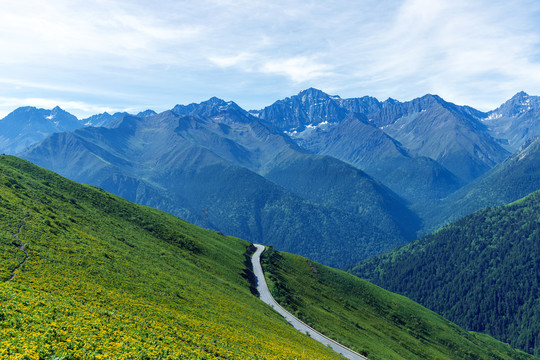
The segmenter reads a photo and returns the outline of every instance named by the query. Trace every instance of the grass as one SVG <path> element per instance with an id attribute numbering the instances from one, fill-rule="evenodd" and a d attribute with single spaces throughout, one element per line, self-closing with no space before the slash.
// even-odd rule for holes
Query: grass
<path id="1" fill-rule="evenodd" d="M 248 242 L 198 228 L 171 215 L 146 207 L 135 205 L 98 189 L 69 181 L 53 173 L 11 156 L 0 156 L 0 359 L 65 359 L 342 359 L 338 355 L 295 330 L 270 308 L 255 297 L 250 291 L 249 272 L 245 264 Z M 20 268 L 13 272 L 26 256 L 21 249 L 23 245 L 29 256 Z"/>
<path id="2" fill-rule="evenodd" d="M 263 254 L 263 267 L 271 292 L 281 305 L 317 330 L 373 360 L 382 359 L 527 359 L 538 359 L 533 356 L 517 350 L 486 335 L 466 331 L 431 311 L 402 296 L 394 294 L 347 273 L 318 264 L 300 256 L 279 252 L 270 247 Z"/>

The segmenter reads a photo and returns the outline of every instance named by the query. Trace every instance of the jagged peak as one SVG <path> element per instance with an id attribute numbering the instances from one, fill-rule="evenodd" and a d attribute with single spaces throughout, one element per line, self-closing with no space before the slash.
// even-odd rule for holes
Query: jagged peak
<path id="1" fill-rule="evenodd" d="M 223 111 L 235 111 L 247 114 L 247 112 L 239 106 L 233 101 L 226 101 L 217 97 L 213 97 L 209 99 L 198 104 L 196 103 L 192 103 L 188 105 L 176 105 L 171 111 L 178 115 L 186 115 L 190 114 L 194 115 L 211 116 L 215 115 Z"/>
<path id="2" fill-rule="evenodd" d="M 525 98 L 529 97 L 529 93 L 528 95 L 527 93 L 523 91 L 520 91 L 514 95 L 511 99 L 516 99 Z"/>
<path id="3" fill-rule="evenodd" d="M 393 98 L 389 97 L 384 101 L 384 103 L 391 104 L 397 104 L 401 102 Z M 375 100 L 377 99 L 375 98 L 374 98 Z"/>
<path id="4" fill-rule="evenodd" d="M 297 97 L 303 99 L 301 100 L 308 99 L 312 99 L 310 100 L 319 99 L 325 99 L 335 98 L 326 93 L 321 90 L 311 87 L 298 93 Z"/>
<path id="5" fill-rule="evenodd" d="M 154 110 L 148 109 L 143 111 L 142 111 L 137 114 L 138 117 L 145 117 L 149 116 L 156 115 L 156 112 Z"/>
<path id="6" fill-rule="evenodd" d="M 219 106 L 223 106 L 227 105 L 227 102 L 224 100 L 220 98 L 214 96 L 207 100 L 200 103 L 199 105 L 204 105 L 209 106 L 207 105 L 213 106 L 217 105 Z"/>
<path id="7" fill-rule="evenodd" d="M 535 108 L 538 104 L 539 98 L 536 96 L 532 96 L 523 91 L 520 91 L 511 98 L 506 101 L 502 104 L 496 109 L 489 112 L 488 120 L 491 119 L 498 118 L 502 116 L 516 116 L 527 112 Z"/>
<path id="8" fill-rule="evenodd" d="M 429 93 L 417 99 L 422 100 L 432 101 L 440 103 L 448 103 L 438 95 Z"/>

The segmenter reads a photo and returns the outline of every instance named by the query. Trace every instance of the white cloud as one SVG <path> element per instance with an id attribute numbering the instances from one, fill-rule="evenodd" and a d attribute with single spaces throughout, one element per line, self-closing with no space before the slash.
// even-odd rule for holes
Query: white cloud
<path id="1" fill-rule="evenodd" d="M 372 37 L 372 42 L 376 44 L 367 54 L 363 69 L 355 74 L 359 78 L 370 73 L 370 85 L 384 91 L 393 91 L 389 95 L 408 98 L 430 92 L 438 93 L 453 100 L 469 102 L 473 105 L 478 102 L 489 103 L 494 106 L 501 100 L 501 91 L 506 87 L 514 88 L 514 92 L 528 86 L 538 87 L 540 83 L 538 59 L 533 61 L 529 55 L 538 50 L 540 35 L 536 29 L 537 18 L 531 17 L 533 4 L 524 2 L 520 5 L 513 3 L 454 1 L 450 2 L 442 1 L 411 0 L 405 2 L 395 14 L 391 25 Z M 506 91 L 504 96 L 511 96 Z"/>
<path id="2" fill-rule="evenodd" d="M 302 83 L 315 80 L 319 78 L 330 76 L 332 75 L 332 67 L 326 64 L 318 63 L 312 59 L 305 56 L 300 56 L 287 59 L 276 59 L 265 62 L 261 67 L 261 71 L 266 74 L 274 74 L 288 77 L 292 81 L 295 83 Z"/>
<path id="3" fill-rule="evenodd" d="M 222 68 L 226 68 L 239 66 L 243 66 L 247 63 L 254 60 L 255 55 L 250 53 L 243 52 L 233 56 L 219 56 L 215 55 L 208 58 L 213 63 Z"/>
<path id="4" fill-rule="evenodd" d="M 119 107 L 132 106 L 134 99 L 151 98 L 156 107 L 166 107 L 165 101 L 183 102 L 183 97 L 171 101 L 172 96 L 194 97 L 220 95 L 241 103 L 255 92 L 259 92 L 260 108 L 276 100 L 275 96 L 288 96 L 304 87 L 313 86 L 345 96 L 372 95 L 381 98 L 393 97 L 404 101 L 431 91 L 451 100 L 472 105 L 495 106 L 520 89 L 534 94 L 540 86 L 540 33 L 538 29 L 540 4 L 534 0 L 500 1 L 385 0 L 337 1 L 331 3 L 275 0 L 203 0 L 196 2 L 181 0 L 164 0 L 156 3 L 143 0 L 98 0 L 89 2 L 80 0 L 7 0 L 0 3 L 0 79 L 11 79 L 11 88 L 5 84 L 2 93 L 23 98 L 60 98 L 86 102 L 118 103 Z"/>

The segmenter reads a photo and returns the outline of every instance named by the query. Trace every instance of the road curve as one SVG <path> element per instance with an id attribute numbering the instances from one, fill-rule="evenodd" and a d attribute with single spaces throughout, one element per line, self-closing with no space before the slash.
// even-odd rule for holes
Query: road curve
<path id="1" fill-rule="evenodd" d="M 260 299 L 275 309 L 279 313 L 295 328 L 299 331 L 306 333 L 311 337 L 324 345 L 328 346 L 345 357 L 352 360 L 367 360 L 367 358 L 340 344 L 320 333 L 295 317 L 276 302 L 272 296 L 268 288 L 260 262 L 260 256 L 265 249 L 265 245 L 255 244 L 254 245 L 257 249 L 252 257 L 252 261 L 254 273 L 257 280 L 257 289 L 260 295 Z"/>

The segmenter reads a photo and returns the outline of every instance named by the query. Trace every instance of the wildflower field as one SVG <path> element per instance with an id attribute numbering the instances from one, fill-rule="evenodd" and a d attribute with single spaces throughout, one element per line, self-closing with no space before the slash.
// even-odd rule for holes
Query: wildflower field
<path id="1" fill-rule="evenodd" d="M 153 209 L 136 205 L 92 187 L 78 184 L 12 156 L 0 156 L 0 360 L 34 359 L 263 359 L 343 359 L 330 350 L 295 330 L 250 291 L 247 249 L 249 242 L 198 228 L 175 217 Z"/>

